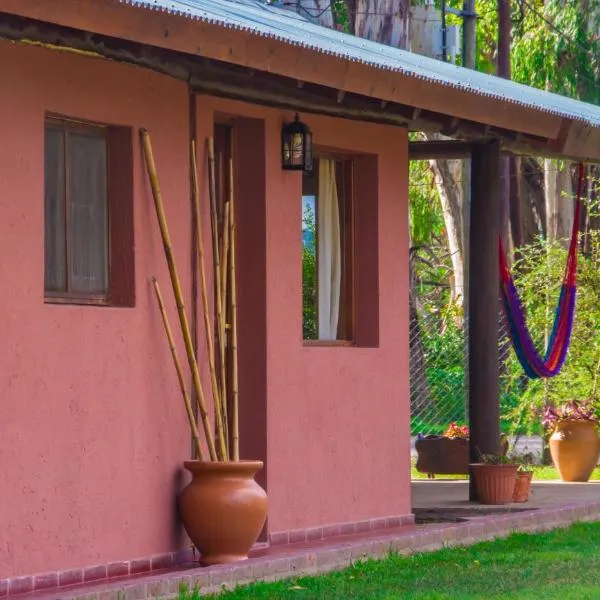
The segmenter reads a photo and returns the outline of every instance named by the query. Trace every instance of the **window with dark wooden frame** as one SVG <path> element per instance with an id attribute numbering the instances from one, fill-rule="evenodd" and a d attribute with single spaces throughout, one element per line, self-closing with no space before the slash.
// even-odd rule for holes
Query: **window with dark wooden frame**
<path id="1" fill-rule="evenodd" d="M 45 121 L 45 199 L 45 258 L 44 285 L 46 302 L 52 302 L 130 306 L 134 305 L 133 224 L 133 201 L 131 132 L 128 128 L 91 125 L 50 117 Z"/>
<path id="2" fill-rule="evenodd" d="M 303 245 L 302 265 L 303 289 L 303 339 L 308 342 L 348 344 L 354 342 L 354 282 L 353 163 L 351 159 L 321 156 L 315 158 L 313 171 L 303 174 L 302 199 L 302 223 Z"/>

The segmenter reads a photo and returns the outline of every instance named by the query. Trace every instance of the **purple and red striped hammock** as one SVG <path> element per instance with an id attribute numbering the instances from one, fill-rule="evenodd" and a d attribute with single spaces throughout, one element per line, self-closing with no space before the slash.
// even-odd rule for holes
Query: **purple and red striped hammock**
<path id="1" fill-rule="evenodd" d="M 499 240 L 499 250 L 501 294 L 504 316 L 514 349 L 519 361 L 528 377 L 533 378 L 549 378 L 558 374 L 565 361 L 570 343 L 575 311 L 578 238 L 584 170 L 580 163 L 575 211 L 571 237 L 564 277 L 552 330 L 544 357 L 539 354 L 527 328 L 524 308 L 508 266 L 501 236 Z"/>

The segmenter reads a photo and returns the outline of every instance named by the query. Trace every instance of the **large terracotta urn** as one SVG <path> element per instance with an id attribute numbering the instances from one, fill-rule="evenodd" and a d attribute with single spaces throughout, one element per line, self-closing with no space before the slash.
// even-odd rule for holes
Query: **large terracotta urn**
<path id="1" fill-rule="evenodd" d="M 586 482 L 597 464 L 600 453 L 600 440 L 598 436 L 596 423 L 590 421 L 576 420 L 561 420 L 556 423 L 555 430 L 549 440 L 551 454 L 554 464 L 558 471 L 562 480 L 568 482 Z"/>
<path id="2" fill-rule="evenodd" d="M 184 463 L 185 468 L 192 474 L 192 480 L 182 491 L 179 497 L 179 509 L 183 524 L 191 540 L 200 554 L 200 562 L 205 565 L 228 563 L 246 559 L 251 548 L 256 541 L 264 525 L 267 514 L 267 497 L 265 492 L 256 482 L 254 477 L 264 464 L 259 461 L 220 462 L 189 461 Z"/>

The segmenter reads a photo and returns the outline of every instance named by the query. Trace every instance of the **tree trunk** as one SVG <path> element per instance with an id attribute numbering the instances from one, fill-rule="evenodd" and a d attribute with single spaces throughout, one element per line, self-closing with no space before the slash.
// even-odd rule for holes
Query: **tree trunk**
<path id="1" fill-rule="evenodd" d="M 521 179 L 521 158 L 512 156 L 509 160 L 510 188 L 510 214 L 511 234 L 515 250 L 518 251 L 518 248 L 523 245 L 524 241 L 522 211 L 523 204 L 522 200 Z"/>
<path id="2" fill-rule="evenodd" d="M 546 226 L 547 222 L 546 215 L 544 183 L 544 171 L 543 167 L 536 159 L 529 157 L 521 157 L 522 170 L 523 226 L 523 239 L 525 244 L 533 243 L 539 236 L 546 237 Z"/>
<path id="3" fill-rule="evenodd" d="M 559 168 L 556 162 L 546 159 L 544 163 L 544 168 L 546 219 L 547 238 L 551 242 L 557 241 L 566 247 L 569 242 L 573 221 L 573 187 L 570 164 L 566 164 Z"/>
<path id="4" fill-rule="evenodd" d="M 557 225 L 558 219 L 556 175 L 555 161 L 548 159 L 544 159 L 544 188 L 547 238 L 549 242 L 555 241 L 557 236 Z"/>
<path id="5" fill-rule="evenodd" d="M 462 241 L 462 217 L 461 213 L 462 199 L 462 188 L 460 184 L 460 178 L 462 170 L 462 162 L 457 160 L 441 160 L 431 160 L 430 164 L 433 169 L 442 207 L 454 277 L 451 283 L 451 295 L 453 301 L 462 307 L 464 299 L 464 275 Z M 442 136 L 435 134 L 428 134 L 426 138 L 430 141 L 442 139 Z"/>
<path id="6" fill-rule="evenodd" d="M 570 163 L 565 163 L 557 172 L 557 184 L 556 188 L 557 196 L 557 213 L 556 236 L 566 247 L 569 243 L 573 225 L 574 215 L 574 199 L 575 191 L 573 186 L 573 182 Z"/>
<path id="7" fill-rule="evenodd" d="M 354 22 L 351 31 L 357 36 L 404 49 L 408 48 L 409 38 L 409 16 L 410 2 L 406 0 L 353 0 L 349 4 L 350 20 Z"/>

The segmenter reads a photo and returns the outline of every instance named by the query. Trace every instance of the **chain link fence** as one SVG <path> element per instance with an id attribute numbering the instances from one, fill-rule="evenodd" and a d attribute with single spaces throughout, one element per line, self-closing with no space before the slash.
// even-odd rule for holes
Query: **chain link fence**
<path id="1" fill-rule="evenodd" d="M 419 433 L 428 434 L 443 434 L 450 422 L 467 423 L 467 338 L 468 323 L 463 322 L 461 315 L 454 317 L 440 316 L 439 312 L 418 310 L 420 304 L 418 296 L 411 303 L 410 336 L 411 431 L 414 436 Z M 507 393 L 508 384 L 503 376 L 504 367 L 511 351 L 511 346 L 505 335 L 503 318 L 499 312 L 499 334 L 500 343 L 499 352 L 501 396 Z"/>

